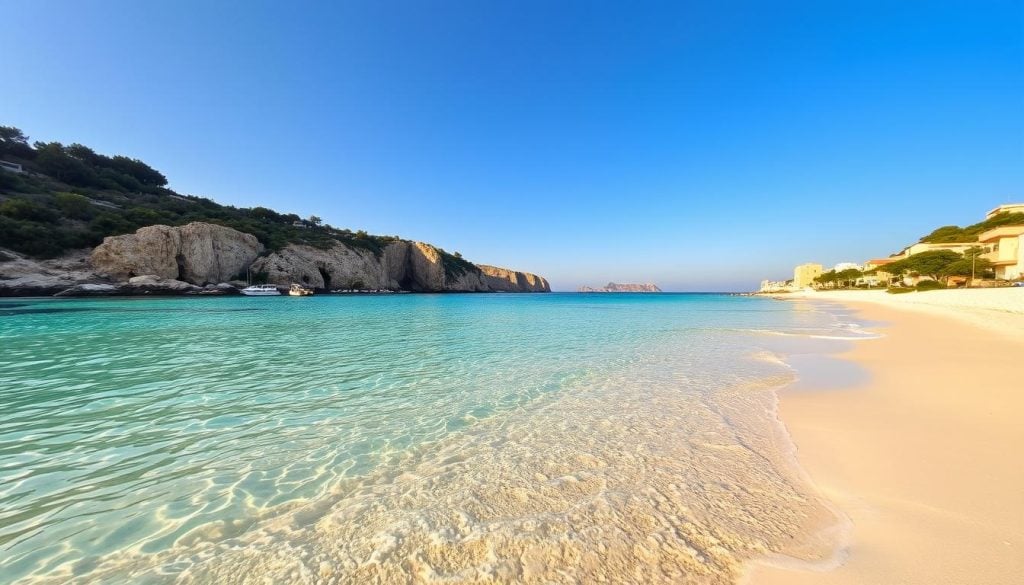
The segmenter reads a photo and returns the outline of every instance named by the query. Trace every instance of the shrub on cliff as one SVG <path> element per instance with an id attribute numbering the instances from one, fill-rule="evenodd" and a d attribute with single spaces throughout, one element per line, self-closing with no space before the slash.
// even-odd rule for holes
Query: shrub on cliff
<path id="1" fill-rule="evenodd" d="M 87 220 L 94 216 L 95 211 L 90 201 L 87 197 L 75 193 L 63 192 L 59 192 L 55 194 L 55 201 L 57 206 L 63 214 L 69 218 Z"/>
<path id="2" fill-rule="evenodd" d="M 455 280 L 468 272 L 475 273 L 480 272 L 480 268 L 458 255 L 451 254 L 442 249 L 438 249 L 441 257 L 442 263 L 445 273 L 446 280 Z"/>
<path id="3" fill-rule="evenodd" d="M 3 202 L 0 206 L 0 215 L 5 216 L 14 220 L 23 220 L 44 223 L 53 223 L 59 220 L 60 217 L 57 211 L 49 207 L 27 199 L 22 199 L 14 198 Z"/>

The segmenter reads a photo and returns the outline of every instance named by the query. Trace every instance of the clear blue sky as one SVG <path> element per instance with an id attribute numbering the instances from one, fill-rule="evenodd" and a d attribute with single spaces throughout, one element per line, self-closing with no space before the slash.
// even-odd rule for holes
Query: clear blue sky
<path id="1" fill-rule="evenodd" d="M 283 211 L 318 215 L 334 225 L 428 241 L 474 260 L 542 273 L 559 289 L 615 281 L 654 281 L 671 290 L 745 290 L 765 277 L 782 278 L 800 261 L 860 261 L 895 251 L 938 225 L 973 223 L 997 203 L 1024 200 L 1024 3 L 975 1 L 637 2 L 412 1 L 324 2 L 69 2 L 5 1 L 0 49 L 0 124 L 19 126 L 34 139 L 84 143 L 103 153 L 134 155 L 166 173 L 174 189 L 240 206 L 264 205 Z"/>

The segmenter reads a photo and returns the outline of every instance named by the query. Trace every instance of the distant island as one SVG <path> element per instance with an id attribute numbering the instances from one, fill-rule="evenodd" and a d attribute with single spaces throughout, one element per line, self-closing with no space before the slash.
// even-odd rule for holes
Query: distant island
<path id="1" fill-rule="evenodd" d="M 652 283 L 618 283 L 610 282 L 603 287 L 596 288 L 587 286 L 582 286 L 578 288 L 578 292 L 620 293 L 626 292 L 631 293 L 651 293 L 662 292 L 658 286 Z"/>
<path id="2" fill-rule="evenodd" d="M 182 294 L 231 294 L 248 281 L 285 286 L 294 283 L 323 291 L 361 289 L 419 292 L 549 292 L 549 282 L 539 275 L 470 262 L 460 255 L 426 243 L 331 226 L 316 216 L 305 218 L 261 207 L 243 208 L 222 205 L 205 198 L 179 194 L 168 188 L 168 178 L 142 161 L 124 156 L 106 156 L 80 144 L 33 142 L 18 128 L 0 125 L 0 296 Z"/>

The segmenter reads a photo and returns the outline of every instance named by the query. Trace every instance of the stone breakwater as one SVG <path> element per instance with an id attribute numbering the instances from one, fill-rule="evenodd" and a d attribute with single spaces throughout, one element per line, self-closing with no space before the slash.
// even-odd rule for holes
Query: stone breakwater
<path id="1" fill-rule="evenodd" d="M 550 292 L 548 281 L 538 275 L 465 262 L 452 263 L 441 250 L 427 243 L 397 240 L 376 251 L 335 242 L 328 249 L 293 243 L 279 250 L 267 252 L 255 236 L 223 226 L 199 222 L 181 226 L 154 225 L 142 228 L 131 234 L 108 237 L 93 250 L 80 252 L 58 260 L 34 261 L 17 254 L 4 252 L 0 260 L 0 296 L 135 294 L 188 294 L 213 287 L 223 292 L 232 292 L 226 285 L 234 280 L 236 285 L 247 272 L 264 276 L 267 283 L 285 286 L 295 282 L 318 289 L 385 289 L 418 292 Z M 132 286 L 132 280 L 146 276 L 145 286 Z"/>

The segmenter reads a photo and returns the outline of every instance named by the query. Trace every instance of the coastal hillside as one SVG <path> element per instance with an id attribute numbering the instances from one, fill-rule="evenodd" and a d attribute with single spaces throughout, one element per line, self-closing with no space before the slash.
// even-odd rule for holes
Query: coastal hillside
<path id="1" fill-rule="evenodd" d="M 618 283 L 610 282 L 603 287 L 595 287 L 583 286 L 578 289 L 578 292 L 644 292 L 648 293 L 653 292 L 662 292 L 661 289 L 652 283 L 643 283 L 639 284 L 633 283 Z"/>
<path id="2" fill-rule="evenodd" d="M 920 238 L 919 243 L 971 243 L 977 241 L 979 235 L 989 230 L 1000 227 L 1016 225 L 1024 225 L 1024 212 L 1012 211 L 1003 211 L 989 216 L 983 221 L 964 227 L 949 225 L 937 228 L 928 234 Z"/>
<path id="3" fill-rule="evenodd" d="M 379 289 L 440 292 L 547 292 L 548 282 L 540 276 L 473 263 L 433 245 L 331 226 L 315 216 L 306 218 L 261 207 L 243 208 L 218 204 L 210 199 L 177 193 L 167 187 L 167 177 L 147 164 L 131 157 L 102 155 L 81 144 L 33 142 L 18 128 L 0 125 L 0 249 L 7 249 L 0 257 L 0 294 L 49 294 L 77 284 L 114 284 L 144 275 L 200 286 L 253 277 L 254 281 L 285 285 L 295 281 L 314 288 Z"/>

